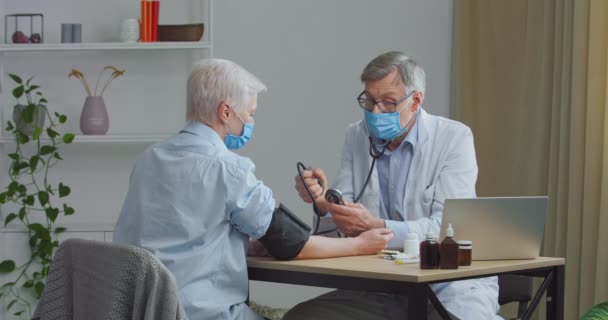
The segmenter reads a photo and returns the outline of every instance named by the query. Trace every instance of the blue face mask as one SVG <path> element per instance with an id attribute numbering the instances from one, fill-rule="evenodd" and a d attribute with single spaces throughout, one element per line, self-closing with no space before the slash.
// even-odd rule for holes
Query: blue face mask
<path id="1" fill-rule="evenodd" d="M 241 148 L 251 139 L 253 132 L 254 128 L 254 124 L 244 122 L 237 114 L 237 116 L 243 123 L 243 134 L 239 136 L 233 135 L 229 132 L 225 137 L 224 142 L 227 148 L 236 150 Z"/>
<path id="2" fill-rule="evenodd" d="M 389 113 L 373 113 L 365 110 L 365 116 L 366 124 L 370 134 L 372 137 L 384 140 L 391 140 L 400 136 L 407 132 L 409 124 L 414 119 L 413 115 L 406 124 L 405 127 L 401 127 L 400 122 L 400 111 Z"/>

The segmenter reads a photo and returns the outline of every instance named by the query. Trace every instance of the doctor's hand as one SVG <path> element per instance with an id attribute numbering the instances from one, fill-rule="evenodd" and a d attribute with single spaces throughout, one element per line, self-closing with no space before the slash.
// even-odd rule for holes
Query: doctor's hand
<path id="1" fill-rule="evenodd" d="M 393 234 L 391 230 L 384 228 L 379 228 L 377 229 L 372 229 L 361 233 L 358 237 L 354 238 L 358 242 L 357 247 L 358 255 L 368 255 L 375 254 L 382 250 L 386 248 L 389 242 L 393 238 Z"/>
<path id="2" fill-rule="evenodd" d="M 319 208 L 323 212 L 327 212 L 327 202 L 324 197 L 328 184 L 327 179 L 322 169 L 318 168 L 311 170 L 303 170 L 302 175 L 304 179 L 304 183 L 302 183 L 302 180 L 299 175 L 295 175 L 295 187 L 301 199 L 307 203 L 311 203 L 313 202 L 306 190 L 305 185 L 307 186 L 316 202 Z M 322 185 L 319 184 L 319 179 L 320 181 Z"/>
<path id="3" fill-rule="evenodd" d="M 359 203 L 351 203 L 344 200 L 344 205 L 339 205 L 331 203 L 328 203 L 328 208 L 332 215 L 332 218 L 339 231 L 351 237 L 357 236 L 365 231 L 376 228 L 385 228 L 385 224 L 384 220 L 372 215 L 366 207 Z"/>

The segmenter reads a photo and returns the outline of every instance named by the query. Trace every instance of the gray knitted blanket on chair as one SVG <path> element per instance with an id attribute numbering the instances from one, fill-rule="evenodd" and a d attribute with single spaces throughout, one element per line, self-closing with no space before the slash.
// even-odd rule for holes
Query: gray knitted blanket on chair
<path id="1" fill-rule="evenodd" d="M 33 319 L 49 320 L 62 319 L 88 320 L 105 319 L 119 320 L 123 319 L 164 320 L 188 320 L 179 300 L 174 278 L 162 263 L 152 254 L 144 249 L 132 246 L 79 239 L 68 239 L 61 244 L 54 256 L 45 288 Z"/>

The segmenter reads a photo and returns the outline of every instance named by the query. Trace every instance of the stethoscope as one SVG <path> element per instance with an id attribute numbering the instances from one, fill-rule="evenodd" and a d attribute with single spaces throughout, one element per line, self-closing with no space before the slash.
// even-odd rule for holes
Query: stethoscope
<path id="1" fill-rule="evenodd" d="M 327 214 L 325 213 L 321 213 L 316 202 L 304 180 L 302 173 L 303 170 L 311 170 L 311 168 L 306 166 L 301 162 L 297 162 L 297 168 L 298 174 L 304 187 L 313 203 L 313 211 L 317 217 L 314 230 L 312 235 L 320 235 L 330 233 L 336 231 L 341 238 L 341 233 L 335 228 L 319 232 L 318 229 L 320 225 L 320 219 Z M 373 138 L 369 137 L 370 144 L 369 149 L 369 153 L 373 160 L 371 165 L 365 182 L 354 202 L 357 203 L 360 199 L 367 187 L 374 169 L 376 160 L 382 156 L 383 156 L 392 140 L 383 143 L 379 146 L 373 142 Z M 338 189 L 327 189 L 325 196 L 327 201 L 334 203 L 343 205 L 342 194 Z M 323 189 L 324 187 L 319 180 L 319 184 Z"/>
<path id="2" fill-rule="evenodd" d="M 358 203 L 365 191 L 368 185 L 375 167 L 376 160 L 383 156 L 394 139 L 388 140 L 384 140 L 374 139 L 371 134 L 369 128 L 367 128 L 367 123 L 365 123 L 368 132 L 369 148 L 369 155 L 371 156 L 372 160 L 365 182 L 357 196 L 354 200 L 354 203 Z M 298 161 L 297 166 L 298 174 L 309 196 L 313 202 L 313 211 L 317 217 L 314 230 L 312 235 L 318 235 L 330 233 L 336 231 L 341 238 L 341 233 L 335 228 L 319 232 L 318 230 L 320 223 L 320 219 L 327 214 L 325 213 L 321 213 L 313 196 L 304 181 L 302 170 L 311 170 L 302 163 Z M 341 192 L 337 189 L 327 189 L 325 197 L 327 201 L 337 204 L 344 204 L 342 199 L 343 197 Z M 407 128 L 410 124 L 412 120 L 417 119 L 420 111 L 419 109 L 412 118 L 408 122 L 405 127 Z M 319 180 L 319 184 L 323 189 L 324 187 Z"/>

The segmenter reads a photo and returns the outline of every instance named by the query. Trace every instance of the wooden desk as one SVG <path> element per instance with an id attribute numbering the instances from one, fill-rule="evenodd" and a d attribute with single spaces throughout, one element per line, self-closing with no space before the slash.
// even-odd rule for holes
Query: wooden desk
<path id="1" fill-rule="evenodd" d="M 444 319 L 450 319 L 447 312 L 428 285 L 434 283 L 508 274 L 521 275 L 544 278 L 542 285 L 532 301 L 524 319 L 528 319 L 540 301 L 543 294 L 547 291 L 547 319 L 563 320 L 564 282 L 564 269 L 565 259 L 542 257 L 532 260 L 476 261 L 469 267 L 461 267 L 457 270 L 421 270 L 418 264 L 397 265 L 392 261 L 383 259 L 381 255 L 375 256 L 361 256 L 325 259 L 284 261 L 278 261 L 268 258 L 248 257 L 249 280 L 255 280 L 342 289 L 394 293 L 408 296 L 408 319 L 427 319 L 426 312 L 427 301 L 430 300 Z"/>

